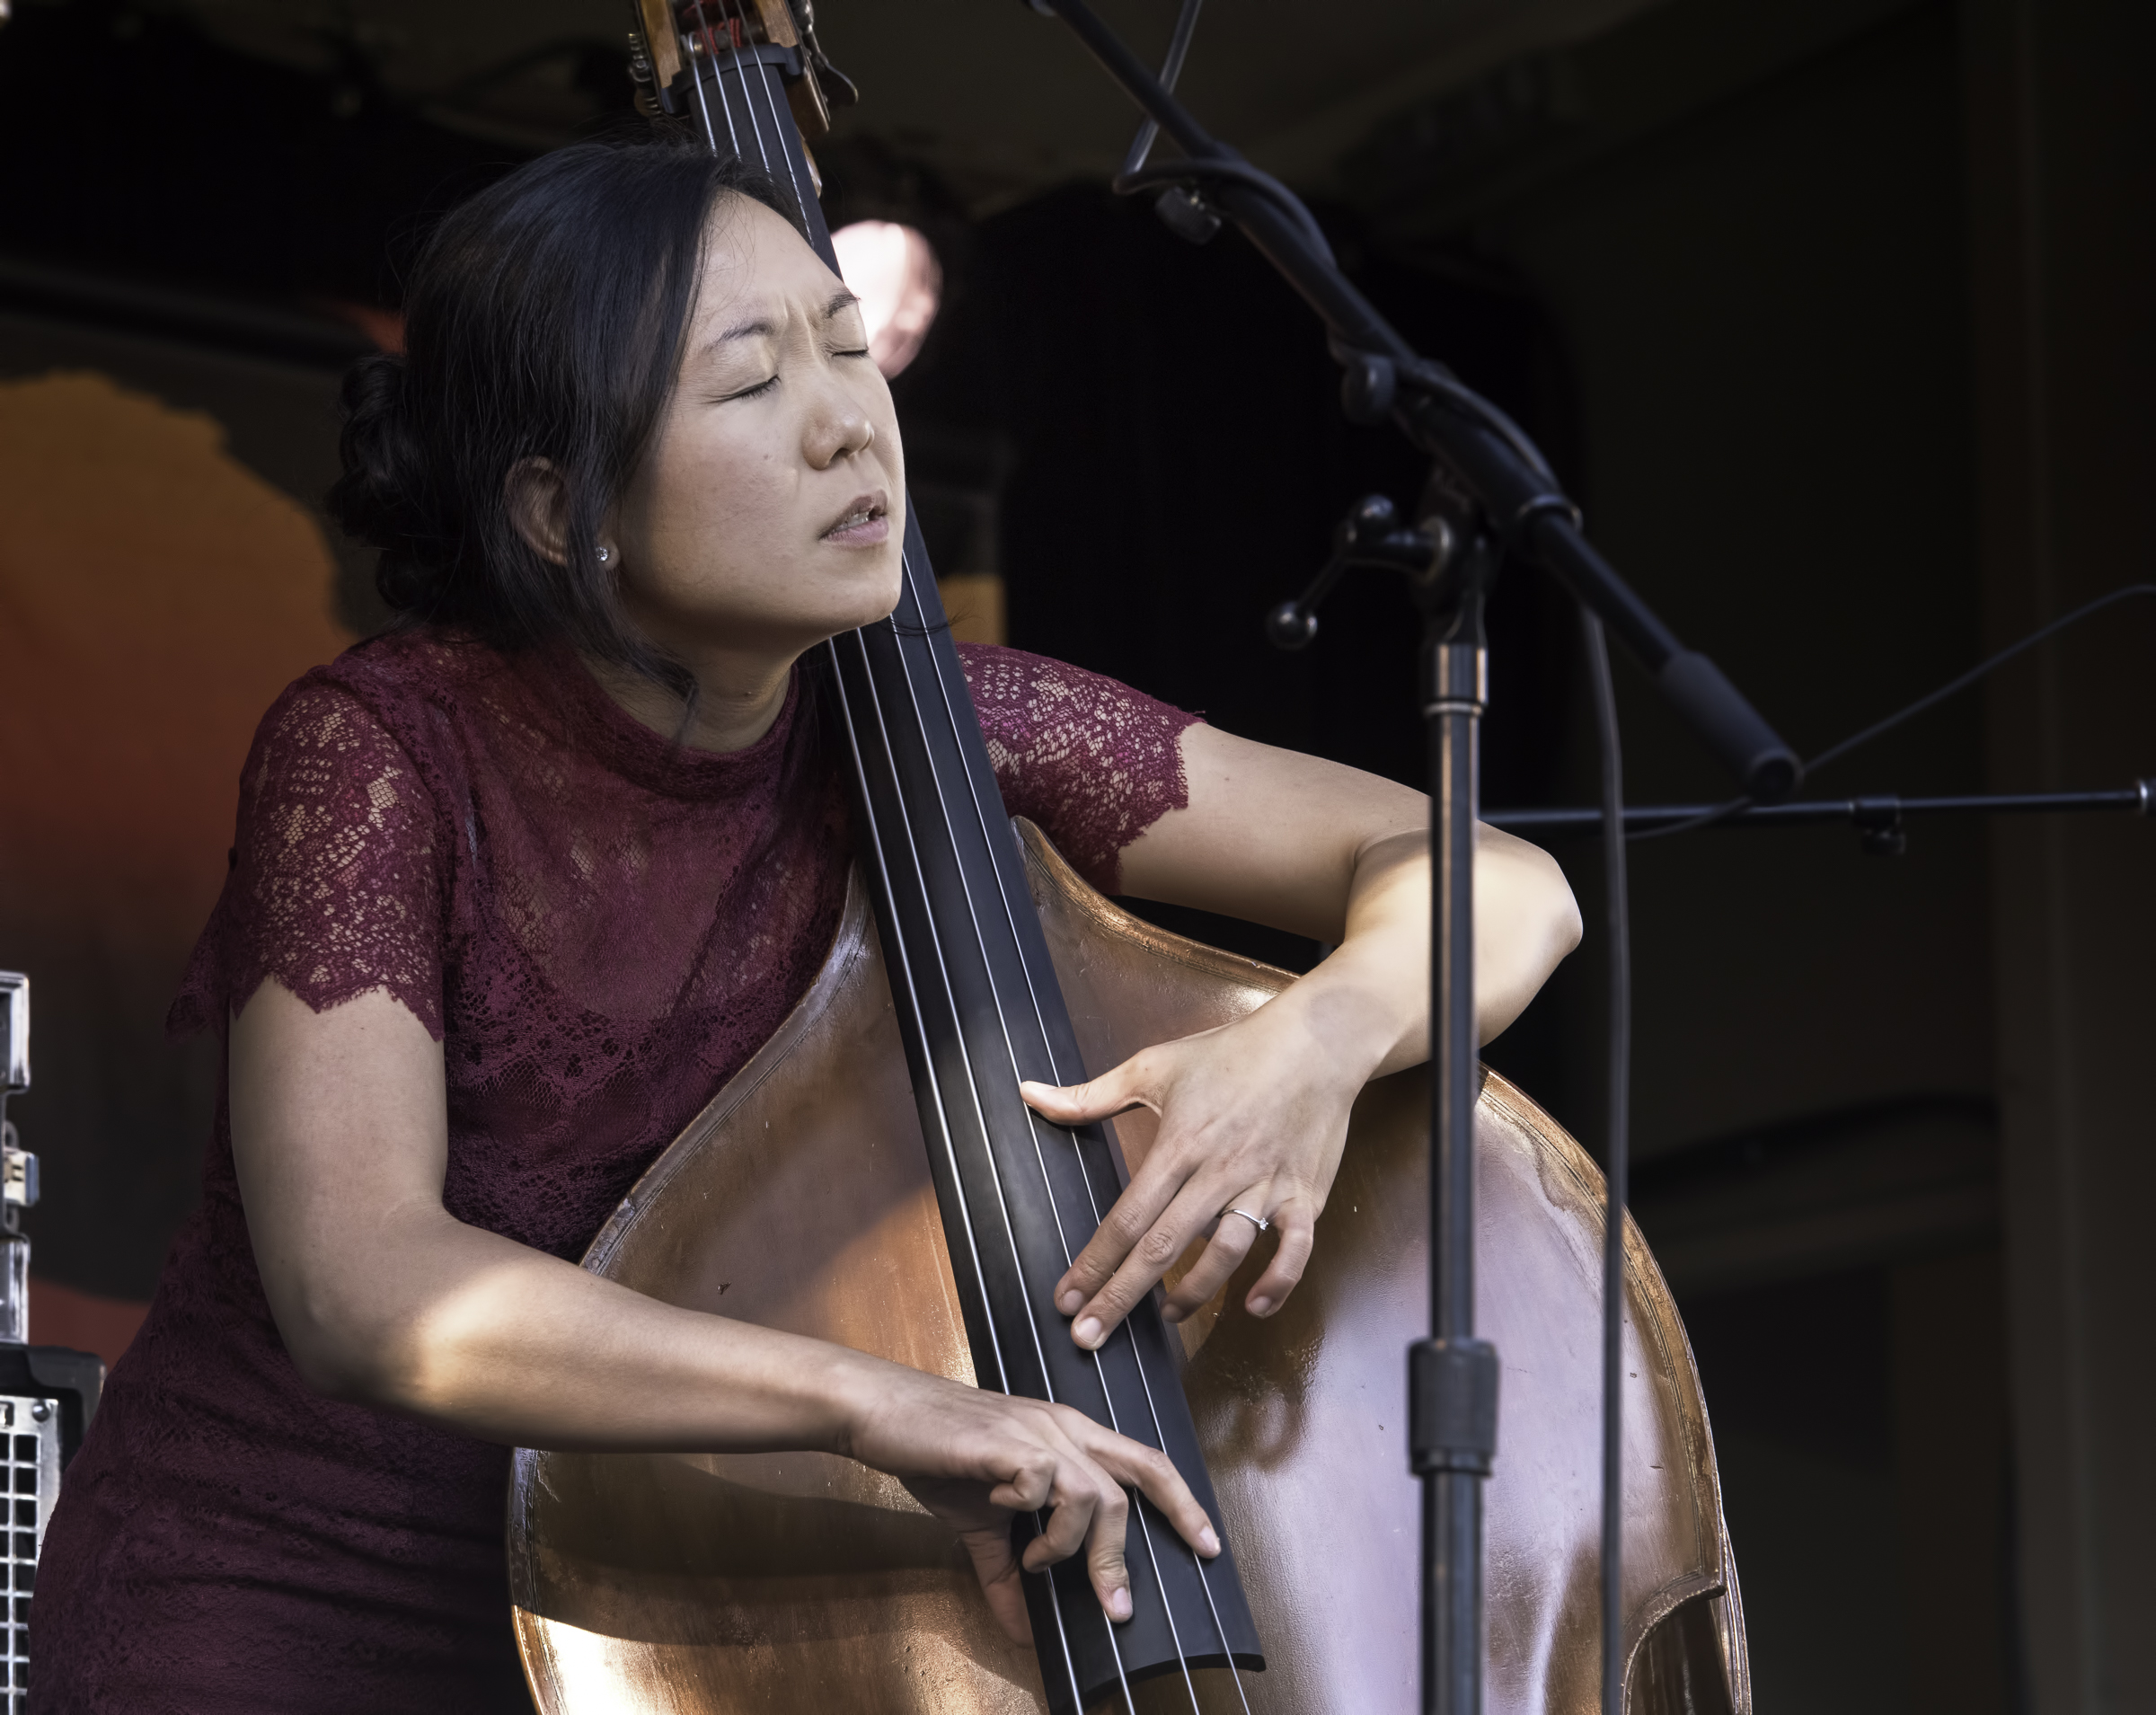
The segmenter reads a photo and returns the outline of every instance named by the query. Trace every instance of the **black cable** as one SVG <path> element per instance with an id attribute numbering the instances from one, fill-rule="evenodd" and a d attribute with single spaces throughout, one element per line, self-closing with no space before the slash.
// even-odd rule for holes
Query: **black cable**
<path id="1" fill-rule="evenodd" d="M 1306 203 L 1276 178 L 1237 156 L 1183 157 L 1149 166 L 1128 165 L 1111 181 L 1111 190 L 1120 196 L 1188 182 L 1227 181 L 1258 191 L 1294 223 L 1306 243 L 1329 263 L 1335 261 L 1330 243 Z M 1422 358 L 1401 367 L 1401 381 L 1437 399 L 1459 415 L 1493 435 L 1553 491 L 1559 486 L 1549 462 L 1537 445 L 1503 409 L 1460 382 L 1446 366 Z M 1151 140 L 1142 129 L 1138 141 L 1150 149 Z M 1138 143 L 1133 143 L 1132 159 L 1140 158 Z"/>
<path id="2" fill-rule="evenodd" d="M 2156 597 L 2156 584 L 2141 583 L 2119 587 L 2048 623 L 1940 687 L 1825 750 L 1804 766 L 1807 781 L 1825 766 L 1980 680 L 1996 669 L 2081 621 L 2119 602 L 2134 597 Z M 1709 813 L 1672 826 L 1627 835 L 1631 841 L 1664 838 L 1712 826 L 1752 806 L 1754 800 L 1740 796 L 1720 805 Z"/>
<path id="3" fill-rule="evenodd" d="M 2051 622 L 1943 686 L 1894 714 L 1828 749 L 1807 765 L 1807 777 L 1824 766 L 1984 677 L 1990 672 L 2074 623 L 2114 604 L 2134 597 L 2156 597 L 2156 584 L 2134 584 L 2120 587 Z"/>
<path id="4" fill-rule="evenodd" d="M 1754 800 L 1747 796 L 1740 796 L 1719 805 L 1706 813 L 1684 821 L 1662 827 L 1627 834 L 1628 839 L 1634 842 L 1666 837 L 1694 831 L 1716 825 L 1753 806 Z"/>
<path id="5" fill-rule="evenodd" d="M 1306 203 L 1274 177 L 1237 156 L 1185 157 L 1140 168 L 1127 167 L 1111 181 L 1111 190 L 1120 196 L 1184 183 L 1230 182 L 1258 191 L 1290 219 L 1312 251 L 1330 263 L 1335 261 L 1330 243 Z M 1462 384 L 1446 366 L 1423 358 L 1401 366 L 1401 383 L 1435 397 L 1458 415 L 1496 437 L 1553 491 L 1559 486 L 1547 459 L 1529 436 L 1502 409 Z M 1335 347 L 1335 355 L 1347 361 L 1343 349 Z"/>
<path id="6" fill-rule="evenodd" d="M 1498 406 L 1460 382 L 1447 366 L 1422 358 L 1407 367 L 1404 376 L 1412 385 L 1437 397 L 1455 411 L 1498 437 L 1532 472 L 1555 491 L 1560 486 L 1548 460 L 1530 437 Z"/>
<path id="7" fill-rule="evenodd" d="M 1608 1043 L 1604 1293 L 1601 1585 L 1602 1604 L 1602 1715 L 1624 1715 L 1621 1596 L 1624 1241 L 1629 1170 L 1629 1081 L 1631 1022 L 1627 853 L 1623 829 L 1621 749 L 1613 676 L 1604 625 L 1584 603 L 1579 609 L 1595 716 L 1601 771 L 1608 947 Z"/>
<path id="8" fill-rule="evenodd" d="M 1183 0 L 1171 36 L 1171 44 L 1160 77 L 1162 87 L 1172 93 L 1176 86 L 1194 33 L 1202 0 Z M 1144 119 L 1125 159 L 1120 176 L 1127 177 L 1142 170 L 1159 131 L 1159 123 L 1149 116 Z"/>
<path id="9" fill-rule="evenodd" d="M 1149 166 L 1145 164 L 1161 126 L 1149 113 L 1144 119 L 1110 188 L 1119 196 L 1180 184 L 1233 183 L 1258 192 L 1293 224 L 1312 252 L 1331 268 L 1339 266 L 1324 233 L 1303 200 L 1276 178 L 1199 133 L 1187 139 L 1182 158 Z M 1445 365 L 1415 357 L 1401 361 L 1400 380 L 1441 401 L 1456 414 L 1495 436 L 1553 491 L 1559 485 L 1545 455 L 1507 413 L 1464 385 Z M 1183 0 L 1158 85 L 1171 93 L 1180 75 L 1195 28 L 1201 0 Z M 1082 28 L 1079 32 L 1099 53 L 1104 45 Z M 1076 27 L 1081 20 L 1066 14 L 1066 22 Z M 1051 10 L 1036 0 L 1035 10 Z M 1088 13 L 1084 22 L 1098 26 Z"/>

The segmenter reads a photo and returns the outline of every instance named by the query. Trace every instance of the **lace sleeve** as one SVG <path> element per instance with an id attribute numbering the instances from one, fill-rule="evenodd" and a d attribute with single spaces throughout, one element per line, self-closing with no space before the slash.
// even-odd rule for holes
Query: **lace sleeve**
<path id="1" fill-rule="evenodd" d="M 443 1031 L 442 976 L 446 896 L 436 807 L 407 754 L 365 704 L 345 691 L 309 676 L 288 689 L 263 719 L 242 778 L 236 838 L 225 887 L 193 956 L 168 1024 L 175 1033 L 223 1025 L 272 976 L 318 1012 L 367 991 L 383 990 L 406 1005 L 438 1040 Z"/>
<path id="2" fill-rule="evenodd" d="M 1163 813 L 1188 804 L 1188 784 L 1180 752 L 1180 735 L 1200 720 L 1105 676 L 1021 650 L 963 643 L 958 648 L 1008 812 L 1037 822 L 1081 875 L 1106 893 L 1118 890 L 1120 853 Z"/>

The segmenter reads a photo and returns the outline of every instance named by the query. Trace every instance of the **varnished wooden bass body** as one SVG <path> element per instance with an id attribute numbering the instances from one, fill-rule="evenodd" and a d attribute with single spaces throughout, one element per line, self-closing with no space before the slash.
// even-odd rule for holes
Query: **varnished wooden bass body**
<path id="1" fill-rule="evenodd" d="M 517 1631 L 540 1715 L 1032 1715 L 1046 1706 L 1034 1652 L 1002 1637 L 951 1535 L 888 1478 L 829 1454 L 628 1455 L 517 1451 L 509 1500 L 508 1543 Z M 1259 1257 L 1181 1332 L 1188 1396 L 1269 1664 L 1240 1685 L 1258 1715 L 1388 1715 L 1417 1707 L 1418 1494 L 1404 1447 L 1404 1353 L 1427 1320 L 1427 1091 L 1418 1070 L 1371 1083 L 1362 1095 L 1307 1277 L 1277 1317 L 1259 1322 L 1240 1311 Z M 668 1302 L 784 1328 L 970 1382 L 974 1376 L 876 932 L 858 878 L 821 974 L 778 1032 L 653 1165 L 592 1245 L 584 1267 Z M 1596 1708 L 1601 1179 L 1581 1148 L 1515 1088 L 1489 1074 L 1478 1105 L 1478 1313 L 1504 1361 L 1499 1453 L 1489 1490 L 1486 1706 L 1492 1715 L 1586 1715 Z M 1636 1230 L 1628 1233 L 1625 1604 L 1631 1715 L 1749 1715 L 1742 1618 L 1704 1409 L 1686 1338 L 1659 1271 Z M 1089 1067 L 1107 1069 L 1143 1047 L 1239 1018 L 1286 986 L 1287 974 L 1157 931 L 1095 894 L 1023 823 L 1029 880 Z M 1137 1689 L 1141 1711 L 1189 1709 L 1190 1693 L 1172 1673 Z M 1194 1675 L 1206 1715 L 1243 1708 L 1229 1673 Z M 1153 1122 L 1141 1112 L 1116 1122 L 1127 1159 L 1142 1160 Z"/>

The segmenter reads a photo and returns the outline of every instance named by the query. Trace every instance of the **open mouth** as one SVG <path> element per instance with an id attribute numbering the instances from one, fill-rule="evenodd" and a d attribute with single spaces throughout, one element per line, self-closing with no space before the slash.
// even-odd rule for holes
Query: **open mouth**
<path id="1" fill-rule="evenodd" d="M 823 540 L 842 544 L 880 542 L 888 538 L 887 508 L 882 499 L 862 496 L 852 505 L 847 511 L 823 533 Z"/>

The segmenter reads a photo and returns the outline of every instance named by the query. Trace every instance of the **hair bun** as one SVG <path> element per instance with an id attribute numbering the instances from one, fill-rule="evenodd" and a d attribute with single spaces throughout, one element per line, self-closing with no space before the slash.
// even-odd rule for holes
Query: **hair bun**
<path id="1" fill-rule="evenodd" d="M 769 177 L 717 158 L 685 132 L 570 145 L 527 163 L 448 210 L 404 278 L 405 354 L 371 356 L 350 369 L 343 388 L 342 476 L 328 497 L 328 512 L 356 541 L 381 550 L 376 584 L 400 624 L 451 627 L 504 651 L 561 640 L 685 695 L 695 679 L 648 641 L 622 608 L 618 577 L 596 561 L 592 535 L 647 452 L 675 390 L 681 341 L 702 275 L 712 210 L 722 195 L 750 198 L 792 217 Z M 526 459 L 545 457 L 567 483 L 570 553 L 558 561 L 528 538 L 508 479 Z"/>
<path id="2" fill-rule="evenodd" d="M 382 551 L 376 581 L 384 601 L 400 613 L 430 606 L 446 576 L 438 556 L 452 534 L 437 513 L 437 500 L 429 476 L 426 454 L 406 404 L 408 362 L 402 354 L 380 353 L 361 359 L 349 371 L 340 392 L 344 422 L 339 443 L 343 472 L 326 499 L 328 514 L 352 539 Z"/>

